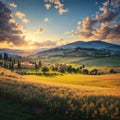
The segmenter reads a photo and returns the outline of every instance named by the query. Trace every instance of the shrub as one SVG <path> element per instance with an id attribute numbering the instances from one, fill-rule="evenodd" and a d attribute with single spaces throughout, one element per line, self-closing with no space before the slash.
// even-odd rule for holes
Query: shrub
<path id="1" fill-rule="evenodd" d="M 87 69 L 83 69 L 82 73 L 83 71 L 83 74 L 89 74 L 89 71 Z"/>
<path id="2" fill-rule="evenodd" d="M 98 74 L 98 70 L 97 69 L 93 69 L 90 73 L 90 75 L 97 75 Z"/>
<path id="3" fill-rule="evenodd" d="M 62 73 L 65 73 L 65 70 L 63 69 L 58 70 Z"/>
<path id="4" fill-rule="evenodd" d="M 110 73 L 116 74 L 114 73 L 118 73 L 113 69 L 112 70 L 111 68 Z"/>
<path id="5" fill-rule="evenodd" d="M 44 73 L 49 71 L 49 68 L 47 67 L 43 67 L 42 70 Z"/>
<path id="6" fill-rule="evenodd" d="M 0 75 L 5 75 L 4 71 L 3 73 L 2 71 Z"/>

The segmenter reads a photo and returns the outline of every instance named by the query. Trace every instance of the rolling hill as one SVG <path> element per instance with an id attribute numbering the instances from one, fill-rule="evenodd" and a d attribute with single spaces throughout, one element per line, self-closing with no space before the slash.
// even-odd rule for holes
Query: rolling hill
<path id="1" fill-rule="evenodd" d="M 42 61 L 47 64 L 62 63 L 70 64 L 74 64 L 78 65 L 80 64 L 84 64 L 88 66 L 120 66 L 120 61 L 119 63 L 120 57 L 120 45 L 117 45 L 100 41 L 92 41 L 88 42 L 78 41 L 62 46 L 61 46 L 54 48 L 46 50 L 30 56 L 29 57 L 33 59 L 38 59 Z"/>
<path id="2" fill-rule="evenodd" d="M 107 51 L 107 50 L 112 52 L 116 54 L 120 54 L 120 45 L 113 44 L 101 41 L 92 41 L 88 42 L 79 41 L 75 42 L 62 46 L 60 46 L 60 48 L 67 49 L 76 48 L 80 47 L 81 48 L 92 48 L 102 50 L 100 49 L 105 50 Z"/>

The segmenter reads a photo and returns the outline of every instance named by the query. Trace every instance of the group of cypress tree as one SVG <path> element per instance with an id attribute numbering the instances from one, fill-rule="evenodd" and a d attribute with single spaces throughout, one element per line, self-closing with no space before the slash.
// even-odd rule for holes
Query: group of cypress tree
<path id="1" fill-rule="evenodd" d="M 6 53 L 0 53 L 0 66 L 4 67 L 5 68 L 13 70 L 14 69 L 14 65 L 16 62 L 15 56 L 14 58 L 10 56 Z M 19 61 L 18 60 L 18 62 L 19 62 Z M 20 65 L 19 64 L 19 66 L 20 66 Z"/>

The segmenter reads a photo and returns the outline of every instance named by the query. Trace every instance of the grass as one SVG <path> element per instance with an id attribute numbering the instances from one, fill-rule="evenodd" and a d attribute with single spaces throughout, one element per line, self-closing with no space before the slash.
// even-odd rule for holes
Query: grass
<path id="1" fill-rule="evenodd" d="M 59 56 L 56 56 L 52 57 L 48 58 L 50 57 L 46 58 L 48 59 L 44 58 L 39 59 L 45 64 L 52 64 L 59 63 L 72 64 L 79 65 L 83 64 L 87 66 L 103 66 L 101 67 L 106 66 L 120 66 L 120 61 L 119 63 L 120 58 L 119 56 L 105 57 L 94 57 L 80 56 L 76 56 L 78 57 L 74 56 L 74 57 L 72 56 L 66 57 L 68 56 L 61 57 L 63 56 L 59 57 L 61 56 L 57 57 Z"/>
<path id="2" fill-rule="evenodd" d="M 53 83 L 51 82 L 58 84 L 58 83 L 60 84 L 64 84 L 62 85 L 66 84 L 79 86 L 79 87 L 83 86 L 87 86 L 96 87 L 94 86 L 103 87 L 120 87 L 120 74 L 116 74 L 110 75 L 111 74 L 106 75 L 94 76 L 89 75 L 73 74 L 64 74 L 66 75 L 61 75 L 53 77 L 37 76 L 27 76 L 27 75 L 23 77 L 29 81 L 39 83 L 44 82 L 51 83 L 49 82 Z"/>
<path id="3" fill-rule="evenodd" d="M 70 85 L 78 87 L 85 86 L 98 87 L 96 86 L 101 87 L 118 88 L 120 87 L 120 74 L 114 74 L 98 75 L 90 75 L 74 74 L 69 74 L 59 75 L 55 76 L 47 77 L 43 75 L 43 76 L 30 75 L 26 75 L 22 76 L 14 72 L 12 72 L 9 70 L 2 68 L 0 68 L 0 73 L 3 72 L 8 76 L 13 75 L 11 76 L 16 76 L 10 79 L 14 80 L 15 80 L 15 79 L 20 81 L 24 81 L 36 83 L 44 83 L 55 84 L 66 85 Z M 106 67 L 105 67 L 102 69 L 109 69 Z M 96 68 L 94 67 L 91 68 L 91 69 L 92 69 Z M 99 69 L 101 70 L 102 68 L 101 67 Z M 111 68 L 111 67 L 109 68 L 110 70 Z M 90 69 L 90 68 L 88 68 L 86 69 Z M 120 68 L 115 68 L 118 69 Z"/>
<path id="4" fill-rule="evenodd" d="M 8 98 L 14 102 L 23 106 L 25 105 L 30 106 L 37 108 L 37 109 L 42 108 L 48 111 L 48 112 L 44 114 L 47 116 L 47 113 L 55 118 L 51 118 L 51 120 L 56 120 L 55 115 L 59 116 L 59 120 L 119 120 L 120 118 L 120 78 L 120 74 L 108 75 L 95 76 L 75 74 L 67 74 L 63 76 L 50 77 L 40 76 L 22 76 L 15 73 L 12 74 L 15 76 L 10 76 L 8 75 L 13 73 L 8 70 L 6 70 L 2 68 L 1 67 L 0 72 L 4 70 L 5 74 L 6 75 L 0 76 L 0 95 Z M 31 115 L 31 111 L 32 110 L 28 111 L 28 119 L 30 113 Z M 25 107 L 22 111 L 27 110 Z M 10 103 L 13 107 L 14 109 L 14 105 Z M 37 117 L 37 115 L 34 116 Z M 31 118 L 32 120 L 32 115 Z"/>
<path id="5" fill-rule="evenodd" d="M 119 90 L 114 90 L 114 94 L 109 92 L 113 91 L 111 89 L 105 90 L 107 89 L 101 89 L 99 88 L 92 90 L 88 88 L 84 89 L 77 89 L 66 87 L 55 86 L 51 85 L 39 84 L 32 84 L 30 83 L 6 80 L 1 80 L 0 83 L 0 94 L 4 96 L 6 96 L 10 99 L 20 104 L 24 105 L 37 106 L 37 108 L 47 108 L 50 114 L 54 113 L 58 115 L 63 117 L 63 120 L 74 120 L 72 119 L 79 120 L 80 117 L 81 119 L 82 120 L 94 119 L 103 120 L 110 120 L 114 119 L 119 120 L 120 118 L 120 97 L 115 93 Z"/>
<path id="6" fill-rule="evenodd" d="M 24 105 L 24 106 L 20 104 L 13 102 L 15 101 L 7 100 L 7 98 L 0 97 L 0 119 L 3 120 L 48 120 L 49 117 L 49 120 L 51 120 L 55 119 L 55 118 L 51 116 L 44 111 L 42 111 L 41 109 L 33 108 L 29 107 L 31 106 Z"/>

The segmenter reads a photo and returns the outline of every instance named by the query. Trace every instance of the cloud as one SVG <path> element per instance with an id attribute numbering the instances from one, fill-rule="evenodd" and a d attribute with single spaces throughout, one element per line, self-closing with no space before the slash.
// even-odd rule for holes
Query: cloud
<path id="1" fill-rule="evenodd" d="M 68 10 L 63 8 L 59 8 L 58 13 L 59 11 L 59 14 L 67 13 L 68 11 Z"/>
<path id="2" fill-rule="evenodd" d="M 111 0 L 111 5 L 117 8 L 120 7 L 120 0 Z"/>
<path id="3" fill-rule="evenodd" d="M 59 14 L 63 14 L 68 12 L 69 10 L 64 8 L 64 4 L 60 1 L 62 0 L 44 0 L 44 2 L 48 3 L 46 4 L 45 5 L 46 9 L 50 9 L 52 3 L 53 5 L 54 3 L 54 8 L 56 8 L 57 9 Z"/>
<path id="4" fill-rule="evenodd" d="M 13 1 L 12 3 L 9 3 L 9 6 L 15 8 L 17 7 L 17 3 L 16 5 Z"/>
<path id="5" fill-rule="evenodd" d="M 65 35 L 67 35 L 75 32 L 73 31 L 75 30 L 71 30 L 71 31 L 64 32 Z"/>
<path id="6" fill-rule="evenodd" d="M 19 11 L 18 10 L 15 14 L 18 18 L 22 20 L 22 22 L 27 23 L 30 21 L 27 19 L 25 14 Z"/>
<path id="7" fill-rule="evenodd" d="M 98 5 L 98 2 L 95 2 L 95 5 Z"/>
<path id="8" fill-rule="evenodd" d="M 70 42 L 65 42 L 64 39 L 61 38 L 60 40 L 52 41 L 53 40 L 48 40 L 41 42 L 34 42 L 32 45 L 39 48 L 48 48 L 52 47 L 61 46 L 69 43 Z"/>
<path id="9" fill-rule="evenodd" d="M 104 5 L 102 6 L 106 6 L 110 5 L 114 7 L 115 8 L 116 8 L 120 7 L 120 0 L 108 0 L 102 4 Z"/>
<path id="10" fill-rule="evenodd" d="M 48 11 L 51 7 L 51 4 L 45 4 L 45 7 Z"/>
<path id="11" fill-rule="evenodd" d="M 61 38 L 61 39 L 57 41 L 57 46 L 62 46 L 66 44 L 66 41 L 65 43 L 64 39 Z"/>
<path id="12" fill-rule="evenodd" d="M 50 20 L 47 18 L 45 18 L 44 21 L 47 22 Z"/>
<path id="13" fill-rule="evenodd" d="M 100 8 L 100 12 L 98 15 L 97 13 L 95 18 L 87 17 L 82 21 L 78 24 L 77 28 L 77 32 L 73 34 L 75 35 L 73 36 L 77 36 L 81 39 L 86 40 L 103 40 L 115 42 L 119 42 L 120 44 L 119 40 L 120 42 L 120 24 L 117 24 L 116 20 L 119 15 L 117 11 L 107 8 L 106 8 L 109 3 L 107 2 L 108 3 L 103 3 L 103 7 Z"/>
<path id="14" fill-rule="evenodd" d="M 23 27 L 14 20 L 12 16 L 12 12 L 8 7 L 7 9 L 6 5 L 1 2 L 0 3 L 0 18 L 3 18 L 1 19 L 0 20 L 0 43 L 7 43 L 8 45 L 10 44 L 14 44 L 12 45 L 18 46 L 27 45 L 27 42 L 25 40 L 25 36 L 23 34 Z"/>
<path id="15" fill-rule="evenodd" d="M 108 0 L 102 4 L 104 5 L 102 6 L 108 6 L 109 4 L 109 0 Z"/>
<path id="16" fill-rule="evenodd" d="M 44 31 L 43 27 L 42 29 L 41 27 L 38 31 L 39 33 L 43 33 Z"/>
<path id="17" fill-rule="evenodd" d="M 97 18 L 102 22 L 110 22 L 115 20 L 115 19 L 118 15 L 118 13 L 114 10 L 108 9 L 104 7 L 102 7 L 99 9 L 103 12 L 102 15 L 98 16 Z"/>
<path id="18" fill-rule="evenodd" d="M 65 35 L 70 34 L 72 33 L 69 31 L 66 32 L 64 32 Z"/>
<path id="19" fill-rule="evenodd" d="M 35 42 L 34 41 L 33 46 L 38 47 L 45 48 L 54 47 L 58 44 L 56 42 L 49 40 L 47 40 L 43 42 Z"/>

